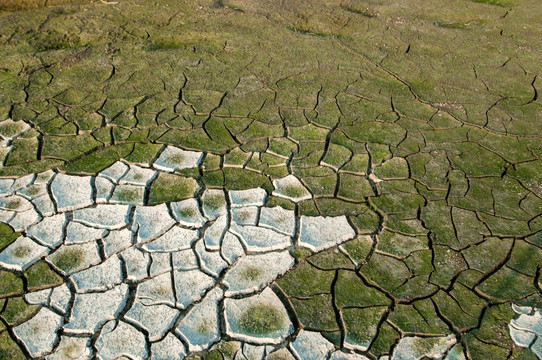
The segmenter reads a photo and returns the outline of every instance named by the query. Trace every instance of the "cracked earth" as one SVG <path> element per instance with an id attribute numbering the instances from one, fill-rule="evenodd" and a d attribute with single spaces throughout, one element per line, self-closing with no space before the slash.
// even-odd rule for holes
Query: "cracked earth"
<path id="1" fill-rule="evenodd" d="M 427 1 L 422 4 L 377 0 L 311 1 L 147 1 L 6 0 L 0 7 L 0 359 L 336 359 L 368 360 L 433 359 L 542 359 L 542 104 L 539 98 L 542 49 L 542 7 L 538 1 L 502 0 Z"/>

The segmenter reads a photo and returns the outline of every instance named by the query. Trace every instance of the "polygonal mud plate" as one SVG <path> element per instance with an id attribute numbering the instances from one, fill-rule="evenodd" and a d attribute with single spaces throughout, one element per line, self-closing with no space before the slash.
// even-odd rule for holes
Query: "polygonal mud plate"
<path id="1" fill-rule="evenodd" d="M 271 289 L 267 288 L 259 294 L 240 299 L 236 299 L 226 298 L 224 302 L 224 314 L 226 325 L 226 333 L 233 338 L 239 340 L 257 344 L 280 344 L 286 337 L 292 333 L 294 329 L 287 312 L 282 303 L 275 293 Z"/>

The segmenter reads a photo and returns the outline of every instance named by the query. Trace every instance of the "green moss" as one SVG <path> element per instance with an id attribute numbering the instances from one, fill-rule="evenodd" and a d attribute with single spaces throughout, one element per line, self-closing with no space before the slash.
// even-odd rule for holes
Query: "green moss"
<path id="1" fill-rule="evenodd" d="M 3 223 L 0 223 L 0 251 L 1 251 L 16 240 L 20 235 L 19 233 L 14 232 L 13 228 L 7 224 Z"/>
<path id="2" fill-rule="evenodd" d="M 22 351 L 16 343 L 12 340 L 7 331 L 2 331 L 4 332 L 0 332 L 0 359 L 21 360 L 27 359 Z"/>
<path id="3" fill-rule="evenodd" d="M 55 168 L 63 164 L 63 162 L 58 160 L 52 159 L 43 159 L 40 161 L 34 161 L 16 165 L 6 166 L 0 169 L 0 176 L 21 176 L 33 173 L 36 173 L 48 170 L 52 168 Z"/>
<path id="4" fill-rule="evenodd" d="M 503 348 L 499 346 L 495 345 L 491 342 L 480 341 L 472 334 L 467 334 L 464 336 L 464 340 L 467 344 L 467 348 L 472 358 L 477 359 L 489 358 L 492 359 L 504 359 L 508 356 L 509 352 L 509 348 Z"/>
<path id="5" fill-rule="evenodd" d="M 296 205 L 292 202 L 286 199 L 274 196 L 267 196 L 265 206 L 268 207 L 274 207 L 279 206 L 287 210 L 294 210 Z"/>
<path id="6" fill-rule="evenodd" d="M 309 257 L 307 260 L 310 264 L 316 267 L 324 270 L 345 269 L 349 269 L 354 270 L 355 266 L 349 258 L 336 248 L 332 248 L 327 250 L 317 253 Z"/>
<path id="7" fill-rule="evenodd" d="M 9 210 L 15 210 L 19 208 L 22 204 L 22 200 L 21 200 L 18 198 L 11 200 L 4 205 L 5 208 Z"/>
<path id="8" fill-rule="evenodd" d="M 13 297 L 8 299 L 4 310 L 1 315 L 10 325 L 15 325 L 24 322 L 32 317 L 39 310 L 38 306 L 29 305 L 24 301 L 22 297 Z"/>
<path id="9" fill-rule="evenodd" d="M 436 314 L 430 301 L 427 302 L 419 301 L 414 303 L 414 305 L 398 305 L 390 315 L 389 320 L 403 331 L 408 332 L 431 333 L 448 333 L 449 331 L 446 326 Z"/>
<path id="10" fill-rule="evenodd" d="M 30 247 L 26 246 L 16 246 L 12 251 L 12 255 L 16 258 L 23 258 L 29 255 L 32 251 Z"/>
<path id="11" fill-rule="evenodd" d="M 372 255 L 371 260 L 361 268 L 361 272 L 370 279 L 386 290 L 392 291 L 402 285 L 407 279 L 411 277 L 411 273 L 405 264 L 401 261 L 391 257 L 385 256 L 377 253 Z"/>
<path id="12" fill-rule="evenodd" d="M 338 195 L 345 198 L 357 201 L 364 200 L 366 197 L 374 195 L 374 192 L 370 184 L 367 179 L 363 176 L 356 175 L 345 173 L 341 173 L 340 178 L 340 187 Z"/>
<path id="13" fill-rule="evenodd" d="M 32 196 L 36 195 L 40 193 L 42 188 L 40 186 L 36 185 L 29 186 L 31 187 L 26 188 L 26 192 L 30 195 Z"/>
<path id="14" fill-rule="evenodd" d="M 343 309 L 342 312 L 346 330 L 346 335 L 345 342 L 352 344 L 363 346 L 368 346 L 371 342 L 377 333 L 378 324 L 386 308 L 384 307 L 370 307 L 365 309 L 353 308 Z"/>
<path id="15" fill-rule="evenodd" d="M 334 144 L 330 144 L 327 152 L 325 158 L 324 156 L 323 162 L 330 165 L 336 167 L 334 168 L 339 168 L 348 161 L 352 154 L 350 150 L 342 146 Z"/>
<path id="16" fill-rule="evenodd" d="M 270 145 L 270 150 L 280 155 L 288 157 L 291 154 L 297 152 L 297 147 L 295 143 L 289 139 L 283 138 L 275 138 L 271 140 Z"/>
<path id="17" fill-rule="evenodd" d="M 226 187 L 231 190 L 242 190 L 255 188 L 257 187 L 261 187 L 269 191 L 272 188 L 269 179 L 264 175 L 251 171 L 235 168 L 226 168 L 222 171 L 224 172 L 225 180 Z"/>
<path id="18" fill-rule="evenodd" d="M 225 184 L 225 180 L 224 173 L 222 170 L 213 170 L 211 171 L 205 171 L 202 179 L 206 186 L 222 186 Z"/>
<path id="19" fill-rule="evenodd" d="M 124 188 L 119 188 L 115 190 L 114 195 L 115 198 L 122 202 L 136 202 L 140 200 L 141 200 L 141 193 L 135 189 L 126 187 L 122 187 Z"/>
<path id="20" fill-rule="evenodd" d="M 50 268 L 48 264 L 44 261 L 40 261 L 30 267 L 25 273 L 27 280 L 27 285 L 29 290 L 37 289 L 46 287 L 50 287 L 60 285 L 63 283 L 63 279 Z"/>
<path id="21" fill-rule="evenodd" d="M 296 259 L 300 260 L 305 258 L 311 255 L 312 254 L 310 250 L 303 248 L 295 248 L 290 251 L 290 254 Z"/>
<path id="22" fill-rule="evenodd" d="M 408 164 L 404 158 L 395 157 L 385 162 L 380 166 L 376 168 L 374 172 L 377 177 L 381 179 L 403 178 L 407 178 L 409 175 Z"/>
<path id="23" fill-rule="evenodd" d="M 370 237 L 366 236 L 359 236 L 354 239 L 343 244 L 342 247 L 353 259 L 355 261 L 358 263 L 365 261 L 370 253 L 371 249 L 373 245 L 373 241 Z"/>
<path id="24" fill-rule="evenodd" d="M 206 154 L 206 155 L 203 161 L 203 168 L 208 171 L 211 170 L 218 170 L 220 166 L 221 159 L 220 156 L 212 154 Z"/>
<path id="25" fill-rule="evenodd" d="M 354 172 L 362 174 L 366 173 L 368 168 L 369 158 L 368 154 L 355 154 L 350 160 L 350 161 L 343 166 L 342 170 Z"/>
<path id="26" fill-rule="evenodd" d="M 31 138 L 27 139 L 23 138 L 17 138 L 13 143 L 13 148 L 7 157 L 5 161 L 5 165 L 15 165 L 38 160 L 36 155 L 39 147 L 37 138 Z"/>
<path id="27" fill-rule="evenodd" d="M 280 191 L 283 195 L 293 198 L 298 198 L 303 196 L 306 194 L 306 190 L 302 187 L 293 185 L 288 185 L 288 186 L 281 188 Z"/>
<path id="28" fill-rule="evenodd" d="M 159 175 L 153 183 L 150 189 L 149 204 L 155 204 L 180 200 L 192 197 L 199 186 L 194 179 L 183 177 L 177 175 L 164 173 L 160 173 Z"/>
<path id="29" fill-rule="evenodd" d="M 262 269 L 257 267 L 250 266 L 242 270 L 240 276 L 241 278 L 246 281 L 255 281 L 259 279 L 262 275 L 264 273 Z"/>
<path id="30" fill-rule="evenodd" d="M 211 210 L 217 210 L 225 206 L 226 202 L 224 195 L 224 194 L 220 193 L 222 194 L 215 193 L 217 194 L 211 194 L 207 196 L 205 196 L 203 200 L 204 206 L 205 207 L 210 209 Z"/>
<path id="31" fill-rule="evenodd" d="M 205 354 L 203 359 L 206 360 L 223 360 L 224 358 L 220 351 L 217 349 L 213 349 L 215 350 L 212 350 L 206 354 Z"/>
<path id="32" fill-rule="evenodd" d="M 14 274 L 6 271 L 0 270 L 0 297 L 10 294 L 23 293 L 23 283 L 21 278 Z"/>
<path id="33" fill-rule="evenodd" d="M 360 307 L 369 306 L 386 306 L 390 304 L 390 300 L 386 296 L 375 289 L 365 285 L 358 276 L 356 276 L 354 272 L 341 270 L 337 281 L 335 285 L 335 299 L 337 306 L 342 307 L 349 307 L 356 306 Z"/>
<path id="34" fill-rule="evenodd" d="M 132 152 L 125 157 L 126 160 L 133 163 L 146 164 L 151 163 L 162 146 L 158 144 L 146 143 L 137 143 L 134 147 Z"/>
<path id="35" fill-rule="evenodd" d="M 229 341 L 227 342 L 223 342 L 218 345 L 217 348 L 223 356 L 227 359 L 233 359 L 238 351 L 240 350 L 240 342 Z"/>
<path id="36" fill-rule="evenodd" d="M 180 209 L 178 212 L 179 215 L 184 218 L 192 218 L 196 216 L 197 215 L 197 211 L 195 208 L 191 207 L 187 207 Z"/>
<path id="37" fill-rule="evenodd" d="M 271 334 L 280 329 L 284 326 L 285 320 L 283 314 L 275 306 L 264 304 L 256 304 L 248 307 L 241 316 L 239 320 L 240 329 L 250 335 L 264 335 Z"/>
<path id="38" fill-rule="evenodd" d="M 391 326 L 385 322 L 380 326 L 378 334 L 376 338 L 373 342 L 371 346 L 371 353 L 376 356 L 388 354 L 391 348 L 399 339 L 400 334 Z"/>
<path id="39" fill-rule="evenodd" d="M 477 288 L 487 295 L 488 295 L 500 300 L 510 301 L 529 306 L 538 306 L 541 304 L 536 302 L 541 300 L 540 299 L 534 298 L 525 298 L 529 294 L 538 293 L 536 291 L 531 277 L 526 276 L 513 270 L 503 267 L 492 275 L 481 284 Z"/>
<path id="40" fill-rule="evenodd" d="M 321 177 L 311 177 L 303 178 L 309 189 L 315 196 L 322 195 L 333 196 L 335 189 L 337 180 L 337 176 L 334 174 L 329 176 Z M 296 170 L 296 176 L 298 173 Z"/>
<path id="41" fill-rule="evenodd" d="M 78 248 L 65 248 L 54 254 L 52 261 L 57 267 L 66 272 L 75 269 L 79 266 L 84 262 L 86 257 L 85 253 L 82 249 Z"/>
<path id="42" fill-rule="evenodd" d="M 208 334 L 214 332 L 215 330 L 211 323 L 209 321 L 205 320 L 201 322 L 198 327 L 197 330 L 200 334 Z"/>
<path id="43" fill-rule="evenodd" d="M 290 300 L 294 308 L 300 323 L 305 327 L 306 327 L 321 331 L 336 331 L 339 329 L 332 304 L 332 298 L 331 294 L 321 294 L 305 298 L 291 298 Z"/>
<path id="44" fill-rule="evenodd" d="M 52 136 L 54 135 L 45 136 L 43 142 L 43 148 L 42 152 L 43 156 L 57 158 L 67 161 L 70 160 L 74 160 L 79 157 L 89 153 L 93 150 L 98 150 L 103 145 L 89 134 L 82 134 L 77 136 Z M 82 164 L 92 165 L 92 163 L 83 161 Z"/>
<path id="45" fill-rule="evenodd" d="M 392 155 L 390 151 L 388 146 L 384 144 L 373 143 L 369 143 L 367 146 L 370 154 L 371 156 L 371 161 L 373 165 L 377 165 L 380 164 L 391 157 Z"/>
<path id="46" fill-rule="evenodd" d="M 251 213 L 248 211 L 239 211 L 237 212 L 236 212 L 235 216 L 238 220 L 245 221 L 249 219 L 250 219 Z"/>
<path id="47" fill-rule="evenodd" d="M 251 155 L 250 153 L 247 153 L 238 148 L 236 148 L 224 156 L 224 164 L 227 165 L 237 165 L 239 166 L 245 164 L 249 159 Z"/>
<path id="48" fill-rule="evenodd" d="M 134 144 L 121 144 L 107 147 L 91 153 L 88 155 L 81 158 L 60 168 L 63 170 L 70 173 L 88 173 L 95 174 L 107 168 L 117 161 L 126 156 L 133 150 Z"/>
<path id="49" fill-rule="evenodd" d="M 20 133 L 24 126 L 23 124 L 12 122 L 6 122 L 1 124 L 0 125 L 0 134 L 4 137 L 10 138 Z"/>
<path id="50" fill-rule="evenodd" d="M 46 32 L 40 33 L 35 35 L 32 40 L 32 44 L 37 51 L 44 51 L 66 49 L 80 47 L 85 45 L 81 43 L 81 39 L 77 35 L 68 33 L 64 33 L 54 30 L 50 30 Z"/>
<path id="51" fill-rule="evenodd" d="M 459 29 L 466 29 L 476 23 L 477 22 L 466 22 L 468 23 L 460 22 L 449 23 L 447 22 L 435 22 L 435 26 L 442 27 L 442 28 Z"/>
<path id="52" fill-rule="evenodd" d="M 334 271 L 324 271 L 317 269 L 309 264 L 308 262 L 304 261 L 288 273 L 276 281 L 288 296 L 305 297 L 315 294 L 327 292 L 330 292 L 331 286 L 334 276 Z"/>

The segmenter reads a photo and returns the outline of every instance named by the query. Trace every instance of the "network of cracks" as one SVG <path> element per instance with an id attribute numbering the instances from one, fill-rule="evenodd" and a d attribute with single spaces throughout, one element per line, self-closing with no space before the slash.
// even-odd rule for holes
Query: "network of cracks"
<path id="1" fill-rule="evenodd" d="M 38 307 L 32 317 L 8 330 L 30 358 L 63 359 L 115 359 L 123 356 L 132 359 L 175 359 L 206 351 L 227 341 L 233 348 L 232 359 L 288 358 L 299 359 L 367 359 L 362 353 L 365 344 L 348 343 L 340 350 L 317 331 L 301 330 L 283 293 L 272 286 L 273 281 L 296 266 L 296 249 L 309 249 L 313 254 L 338 246 L 355 238 L 357 234 L 347 217 L 298 216 L 294 210 L 265 206 L 268 193 L 262 188 L 234 191 L 198 187 L 196 182 L 187 184 L 194 196 L 184 200 L 147 206 L 149 185 L 161 173 L 198 167 L 204 153 L 187 151 L 168 146 L 148 168 L 119 161 L 95 176 L 73 176 L 51 171 L 14 179 L 0 179 L 0 220 L 21 235 L 0 252 L 0 268 L 8 272 L 23 273 L 39 262 L 44 262 L 62 278 L 62 284 L 24 293 L 24 302 Z M 388 359 L 418 359 L 424 357 L 454 359 L 464 358 L 455 335 L 425 337 L 411 336 L 402 338 Z M 527 307 L 512 306 L 518 316 L 509 325 L 510 334 L 517 346 L 530 347 L 535 356 L 542 357 L 542 315 L 540 310 Z M 311 194 L 294 175 L 274 180 L 272 195 L 297 202 L 311 198 Z"/>

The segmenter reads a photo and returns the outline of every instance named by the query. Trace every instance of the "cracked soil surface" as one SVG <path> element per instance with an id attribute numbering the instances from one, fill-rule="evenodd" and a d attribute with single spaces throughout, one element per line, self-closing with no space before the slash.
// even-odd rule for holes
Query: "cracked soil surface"
<path id="1" fill-rule="evenodd" d="M 0 2 L 0 359 L 382 359 L 538 359 L 542 358 L 542 89 L 542 4 L 537 0 L 466 0 L 413 2 L 384 0 L 277 1 L 207 0 L 45 1 Z"/>

